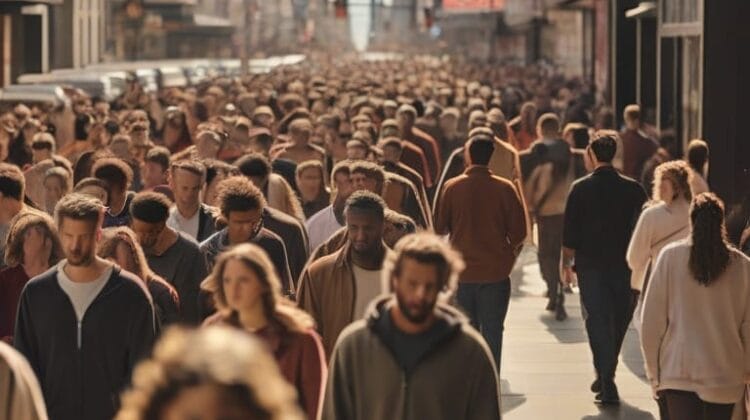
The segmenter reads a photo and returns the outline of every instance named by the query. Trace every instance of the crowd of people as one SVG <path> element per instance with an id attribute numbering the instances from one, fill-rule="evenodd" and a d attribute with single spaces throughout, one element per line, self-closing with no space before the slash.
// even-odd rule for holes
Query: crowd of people
<path id="1" fill-rule="evenodd" d="M 0 385 L 9 419 L 180 419 L 184 418 L 331 419 L 500 419 L 499 385 L 505 320 L 511 301 L 511 273 L 524 246 L 535 248 L 547 292 L 546 308 L 559 321 L 566 320 L 565 297 L 578 284 L 596 375 L 591 389 L 598 404 L 619 404 L 615 375 L 620 349 L 632 320 L 641 334 L 646 371 L 664 419 L 728 419 L 744 395 L 750 361 L 750 260 L 742 254 L 750 241 L 750 209 L 741 206 L 726 223 L 724 203 L 708 190 L 708 143 L 693 139 L 683 156 L 675 134 L 645 125 L 638 104 L 623 109 L 624 127 L 616 131 L 613 110 L 599 106 L 589 84 L 542 66 L 497 66 L 430 58 L 376 61 L 315 57 L 303 63 L 248 77 L 214 79 L 196 86 L 146 93 L 134 78 L 124 96 L 110 103 L 78 93 L 73 95 L 72 140 L 62 134 L 65 124 L 39 104 L 21 103 L 0 116 L 0 222 L 4 267 L 0 273 L 0 339 Z"/>

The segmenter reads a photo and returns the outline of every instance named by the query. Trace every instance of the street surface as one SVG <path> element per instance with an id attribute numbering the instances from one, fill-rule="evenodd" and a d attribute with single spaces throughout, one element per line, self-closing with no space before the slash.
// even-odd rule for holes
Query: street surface
<path id="1" fill-rule="evenodd" d="M 543 311 L 547 301 L 543 296 L 546 289 L 536 261 L 536 249 L 527 246 L 520 257 L 511 278 L 513 290 L 509 312 L 505 324 L 502 359 L 502 399 L 504 420 L 558 419 L 562 420 L 623 419 L 658 419 L 658 407 L 650 396 L 651 392 L 646 380 L 637 332 L 631 327 L 625 339 L 617 372 L 616 381 L 622 401 L 619 407 L 601 408 L 594 403 L 594 394 L 588 390 L 594 378 L 593 364 L 577 294 L 566 295 L 566 307 L 569 317 L 566 321 L 559 322 L 554 319 L 554 313 Z"/>

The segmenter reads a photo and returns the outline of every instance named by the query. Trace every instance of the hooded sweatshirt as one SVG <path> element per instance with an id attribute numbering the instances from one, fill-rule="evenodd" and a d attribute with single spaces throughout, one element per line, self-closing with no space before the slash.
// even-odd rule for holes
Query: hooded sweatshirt
<path id="1" fill-rule="evenodd" d="M 322 420 L 344 419 L 349 420 L 413 419 L 450 420 L 492 420 L 501 418 L 498 385 L 490 351 L 479 334 L 456 309 L 441 303 L 435 308 L 437 319 L 431 329 L 421 334 L 411 335 L 401 332 L 390 319 L 390 307 L 395 303 L 392 296 L 385 296 L 374 301 L 366 318 L 352 324 L 342 332 L 333 353 L 321 416 Z"/>
<path id="2" fill-rule="evenodd" d="M 79 322 L 72 302 L 57 280 L 60 264 L 28 282 L 21 295 L 14 339 L 15 346 L 27 359 L 39 379 L 50 419 L 110 420 L 118 410 L 120 394 L 126 385 L 137 362 L 150 351 L 158 332 L 151 298 L 141 280 L 115 266 L 106 283 L 87 308 Z"/>

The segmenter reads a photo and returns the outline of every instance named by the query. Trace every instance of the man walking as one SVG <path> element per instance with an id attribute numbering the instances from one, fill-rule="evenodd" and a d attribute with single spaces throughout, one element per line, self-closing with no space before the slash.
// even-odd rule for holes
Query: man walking
<path id="1" fill-rule="evenodd" d="M 176 231 L 167 225 L 169 214 L 170 202 L 164 194 L 153 192 L 142 192 L 135 195 L 130 205 L 131 227 L 136 234 L 146 256 L 150 268 L 157 274 L 175 287 L 180 299 L 180 322 L 195 325 L 201 323 L 201 313 L 199 304 L 200 284 L 208 274 L 205 261 L 197 243 L 185 234 Z"/>
<path id="2" fill-rule="evenodd" d="M 312 263 L 307 267 L 300 278 L 297 297 L 300 307 L 312 315 L 320 332 L 327 355 L 330 355 L 339 333 L 351 322 L 362 317 L 369 302 L 382 293 L 381 272 L 383 261 L 388 251 L 383 242 L 385 204 L 381 197 L 369 191 L 357 191 L 346 201 L 345 215 L 348 239 L 343 248 Z"/>
<path id="3" fill-rule="evenodd" d="M 157 334 L 153 305 L 142 281 L 96 255 L 105 209 L 98 200 L 78 194 L 64 196 L 56 208 L 56 219 L 64 252 L 66 256 L 58 265 L 31 280 L 22 292 L 15 331 L 15 346 L 29 361 L 41 383 L 50 418 L 94 420 L 113 418 L 118 409 L 120 393 L 127 384 L 138 359 L 149 352 Z"/>
<path id="4" fill-rule="evenodd" d="M 293 295 L 293 290 L 286 248 L 281 238 L 263 226 L 262 217 L 263 211 L 267 204 L 261 191 L 248 179 L 242 176 L 235 176 L 221 181 L 217 198 L 218 206 L 226 224 L 225 228 L 217 232 L 200 244 L 200 249 L 204 256 L 210 270 L 213 266 L 215 261 L 219 254 L 231 246 L 246 242 L 252 242 L 265 250 L 270 258 L 282 283 L 284 295 Z"/>
<path id="5" fill-rule="evenodd" d="M 167 225 L 174 230 L 179 231 L 199 242 L 203 241 L 216 231 L 216 216 L 217 210 L 201 202 L 201 195 L 206 183 L 206 168 L 202 163 L 190 160 L 181 160 L 171 163 L 169 182 L 175 198 L 174 206 L 170 210 Z"/>
<path id="6" fill-rule="evenodd" d="M 499 372 L 500 366 L 504 322 L 510 299 L 511 286 L 509 276 L 526 234 L 526 220 L 524 208 L 518 192 L 511 182 L 492 174 L 487 166 L 495 149 L 494 139 L 489 136 L 479 135 L 472 138 L 466 148 L 469 166 L 465 173 L 447 182 L 441 195 L 436 214 L 436 233 L 450 235 L 450 243 L 463 254 L 467 268 L 461 275 L 457 295 L 457 301 L 470 317 L 473 325 L 480 331 L 488 343 Z"/>
<path id="7" fill-rule="evenodd" d="M 586 314 L 585 322 L 597 377 L 591 388 L 596 394 L 596 401 L 605 404 L 619 404 L 619 395 L 614 380 L 618 358 L 623 340 L 633 313 L 634 299 L 630 287 L 631 272 L 626 261 L 626 251 L 642 207 L 647 198 L 645 191 L 636 181 L 620 175 L 611 164 L 617 149 L 616 132 L 598 132 L 586 150 L 586 155 L 595 169 L 593 173 L 574 183 L 569 195 L 565 210 L 563 233 L 563 254 L 561 269 L 564 283 L 572 284 L 577 274 L 582 304 Z"/>
<path id="8" fill-rule="evenodd" d="M 564 294 L 560 293 L 560 260 L 565 206 L 569 190 L 574 180 L 586 173 L 582 155 L 573 153 L 568 143 L 560 137 L 560 123 L 556 114 L 548 113 L 541 116 L 537 125 L 537 131 L 540 139 L 533 143 L 528 152 L 537 156 L 536 165 L 524 183 L 524 191 L 528 208 L 538 228 L 538 258 L 541 274 L 547 284 L 548 300 L 546 310 L 555 312 L 556 319 L 561 321 L 568 317 L 564 308 Z"/>
<path id="9" fill-rule="evenodd" d="M 483 340 L 459 311 L 439 300 L 439 293 L 453 289 L 463 264 L 458 254 L 437 237 L 430 234 L 415 234 L 402 239 L 388 260 L 386 277 L 393 292 L 373 302 L 365 319 L 355 322 L 343 331 L 333 353 L 321 416 L 323 420 L 435 419 L 500 420 L 498 385 L 490 352 Z"/>

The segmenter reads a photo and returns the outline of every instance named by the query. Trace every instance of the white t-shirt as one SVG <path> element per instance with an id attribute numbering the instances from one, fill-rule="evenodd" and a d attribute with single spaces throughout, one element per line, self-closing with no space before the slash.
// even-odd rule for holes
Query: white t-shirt
<path id="1" fill-rule="evenodd" d="M 87 309 L 105 286 L 113 271 L 113 266 L 111 265 L 106 269 L 102 273 L 98 278 L 93 281 L 84 283 L 72 281 L 65 273 L 64 268 L 67 264 L 67 260 L 61 260 L 57 267 L 57 279 L 60 286 L 68 296 L 74 308 L 78 322 L 81 321 Z"/>
<path id="2" fill-rule="evenodd" d="M 167 226 L 177 231 L 182 232 L 196 240 L 199 229 L 200 209 L 198 209 L 192 217 L 187 219 L 182 216 L 176 206 L 172 206 L 170 210 L 168 219 L 167 220 Z"/>
<path id="3" fill-rule="evenodd" d="M 333 207 L 329 205 L 312 216 L 305 222 L 305 226 L 308 233 L 310 250 L 314 251 L 319 246 L 326 241 L 343 226 L 339 223 L 334 214 Z"/>
<path id="4" fill-rule="evenodd" d="M 371 301 L 382 293 L 383 289 L 381 279 L 381 270 L 367 270 L 360 267 L 355 264 L 352 264 L 355 281 L 355 289 L 356 291 L 354 311 L 354 319 L 359 319 L 363 317 Z"/>

